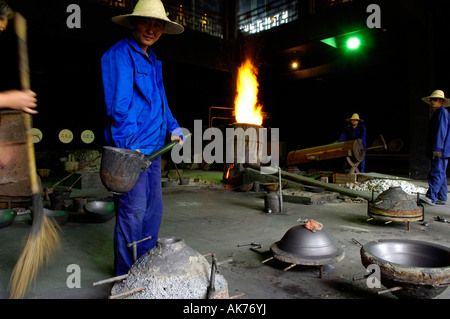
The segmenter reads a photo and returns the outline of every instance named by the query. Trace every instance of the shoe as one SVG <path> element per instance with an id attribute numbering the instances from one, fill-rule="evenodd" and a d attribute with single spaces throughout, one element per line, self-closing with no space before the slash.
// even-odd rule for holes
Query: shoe
<path id="1" fill-rule="evenodd" d="M 434 206 L 435 204 L 431 199 L 425 196 L 421 196 L 420 199 L 422 201 L 427 204 L 431 206 Z"/>
<path id="2" fill-rule="evenodd" d="M 445 201 L 438 199 L 436 200 L 436 204 L 441 205 L 446 205 L 446 201 Z"/>

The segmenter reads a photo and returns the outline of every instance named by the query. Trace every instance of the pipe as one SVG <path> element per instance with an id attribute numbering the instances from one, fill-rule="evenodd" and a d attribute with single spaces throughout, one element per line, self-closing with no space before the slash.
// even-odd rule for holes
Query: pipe
<path id="1" fill-rule="evenodd" d="M 359 197 L 369 201 L 373 198 L 371 192 L 357 191 L 341 187 L 335 184 L 327 183 L 292 173 L 290 173 L 285 171 L 281 171 L 281 176 L 288 180 L 319 187 L 340 193 L 348 196 L 355 197 Z M 256 165 L 252 164 L 247 164 L 247 169 L 251 170 L 256 173 L 259 173 L 261 166 Z"/>

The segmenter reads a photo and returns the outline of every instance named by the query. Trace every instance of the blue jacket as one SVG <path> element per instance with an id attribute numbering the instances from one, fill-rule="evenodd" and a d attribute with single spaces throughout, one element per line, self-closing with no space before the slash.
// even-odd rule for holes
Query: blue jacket
<path id="1" fill-rule="evenodd" d="M 104 130 L 106 145 L 133 150 L 139 149 L 146 156 L 164 145 L 166 134 L 168 132 L 181 136 L 181 131 L 168 106 L 162 76 L 162 66 L 152 51 L 148 49 L 148 57 L 132 37 L 128 37 L 114 44 L 103 56 L 101 60 L 103 85 L 107 116 Z"/>
<path id="2" fill-rule="evenodd" d="M 340 137 L 337 142 L 342 142 L 352 140 L 361 139 L 362 141 L 363 147 L 365 148 L 367 147 L 366 142 L 366 128 L 364 124 L 360 123 L 359 123 L 356 128 L 353 128 L 353 125 L 349 124 L 344 130 L 344 131 Z"/>
<path id="3" fill-rule="evenodd" d="M 442 158 L 450 158 L 450 140 L 449 136 L 450 122 L 450 117 L 449 113 L 445 107 L 441 106 L 439 109 L 434 112 L 430 120 L 430 124 L 429 131 L 430 132 L 429 139 L 429 144 L 431 147 L 431 151 L 437 151 L 442 152 Z"/>

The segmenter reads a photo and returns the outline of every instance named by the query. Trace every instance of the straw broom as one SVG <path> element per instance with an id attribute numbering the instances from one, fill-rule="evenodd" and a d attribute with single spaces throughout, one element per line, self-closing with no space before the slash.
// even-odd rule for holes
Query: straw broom
<path id="1" fill-rule="evenodd" d="M 24 123 L 27 133 L 27 152 L 32 195 L 33 217 L 33 222 L 29 236 L 23 251 L 16 264 L 13 270 L 10 281 L 10 299 L 16 299 L 23 298 L 29 286 L 35 279 L 39 270 L 47 262 L 59 245 L 59 237 L 56 226 L 44 213 L 43 207 L 41 187 L 38 183 L 36 169 L 35 156 L 31 130 L 32 119 L 30 114 L 23 112 Z M 22 89 L 30 89 L 30 84 L 27 49 L 26 34 L 26 21 L 21 14 L 16 13 L 14 18 L 16 32 L 18 39 L 19 65 L 20 77 Z"/>

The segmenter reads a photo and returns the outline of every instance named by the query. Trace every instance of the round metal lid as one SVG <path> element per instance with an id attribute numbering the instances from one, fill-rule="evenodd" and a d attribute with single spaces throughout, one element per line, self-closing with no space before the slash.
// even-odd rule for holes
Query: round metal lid
<path id="1" fill-rule="evenodd" d="M 292 263 L 306 265 L 322 265 L 340 261 L 344 258 L 344 253 L 342 248 L 337 247 L 326 233 L 322 230 L 314 232 L 310 231 L 302 225 L 298 225 L 289 229 L 279 242 L 274 243 L 271 247 L 274 257 L 282 261 Z"/>

